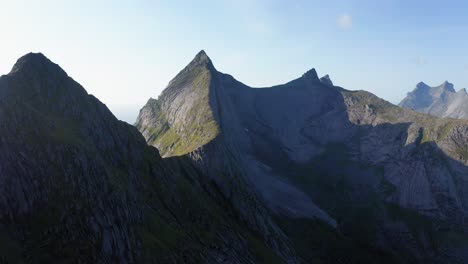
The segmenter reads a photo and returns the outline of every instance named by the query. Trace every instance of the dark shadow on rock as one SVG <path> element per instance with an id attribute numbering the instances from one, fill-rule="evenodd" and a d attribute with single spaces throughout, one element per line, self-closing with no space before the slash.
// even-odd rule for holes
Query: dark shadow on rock
<path id="1" fill-rule="evenodd" d="M 435 262 L 442 256 L 449 260 L 458 258 L 455 247 L 468 248 L 468 242 L 465 209 L 468 205 L 449 196 L 451 186 L 442 186 L 446 182 L 468 181 L 462 178 L 468 174 L 468 166 L 448 155 L 434 142 L 424 140 L 425 127 L 420 127 L 414 140 L 410 139 L 408 132 L 413 122 L 366 124 L 366 120 L 357 119 L 355 123 L 351 122 L 348 113 L 349 104 L 344 101 L 355 93 L 338 87 L 331 87 L 303 77 L 286 84 L 269 88 L 250 88 L 228 75 L 216 72 L 210 92 L 210 103 L 222 133 L 209 148 L 222 148 L 226 155 L 235 157 L 227 166 L 224 157 L 213 158 L 208 165 L 220 173 L 226 167 L 225 176 L 240 170 L 246 174 L 251 173 L 235 166 L 240 162 L 236 155 L 246 155 L 270 169 L 272 179 L 280 178 L 302 190 L 321 208 L 338 222 L 338 230 L 328 229 L 317 220 L 291 218 L 278 215 L 277 222 L 292 239 L 301 256 L 308 261 L 321 260 L 328 263 L 343 261 L 347 257 L 346 263 L 371 262 L 386 259 L 390 262 Z M 309 146 L 310 159 L 298 161 L 291 158 L 292 147 L 278 129 L 286 131 L 300 112 L 308 111 L 308 106 L 312 109 L 304 121 L 306 126 L 299 133 L 291 135 L 304 139 Z M 403 181 L 424 170 L 421 180 L 428 184 L 412 191 L 429 191 L 435 208 L 416 208 L 417 203 L 406 201 L 401 192 L 410 190 Z M 396 107 L 375 97 L 376 104 L 362 105 L 362 111 L 376 112 L 378 107 Z M 297 105 L 294 100 L 297 95 L 308 96 L 312 101 L 310 105 L 304 104 L 304 98 L 297 97 Z M 279 127 L 272 118 L 281 119 L 285 127 Z M 228 188 L 223 193 L 232 199 Z M 217 178 L 218 184 L 226 179 Z M 318 235 L 310 230 L 323 232 Z M 421 204 L 429 204 L 422 200 Z"/>

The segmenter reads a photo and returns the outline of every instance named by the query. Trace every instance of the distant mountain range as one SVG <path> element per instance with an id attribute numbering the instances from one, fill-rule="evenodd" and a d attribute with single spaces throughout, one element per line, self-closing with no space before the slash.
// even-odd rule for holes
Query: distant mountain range
<path id="1" fill-rule="evenodd" d="M 408 93 L 407 97 L 402 100 L 399 105 L 406 108 L 412 109 L 419 112 L 425 113 L 439 117 L 446 117 L 468 119 L 468 95 L 465 89 L 462 89 L 456 92 L 452 83 L 447 82 L 435 87 L 431 87 L 422 82 L 418 83 L 416 87 L 412 92 Z"/>
<path id="2" fill-rule="evenodd" d="M 291 82 L 264 89 L 251 88 L 227 74 L 219 72 L 205 52 L 201 51 L 169 84 L 158 99 L 150 99 L 142 109 L 134 126 L 117 120 L 107 107 L 66 74 L 64 70 L 41 54 L 28 54 L 20 58 L 8 74 L 0 77 L 0 263 L 344 263 L 468 263 L 468 121 L 436 117 L 395 106 L 365 91 L 350 91 L 333 85 L 329 75 L 319 78 L 314 68 Z"/>

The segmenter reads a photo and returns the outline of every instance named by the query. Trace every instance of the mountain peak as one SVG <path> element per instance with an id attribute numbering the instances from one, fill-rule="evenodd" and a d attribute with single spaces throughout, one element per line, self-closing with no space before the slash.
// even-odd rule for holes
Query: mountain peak
<path id="1" fill-rule="evenodd" d="M 429 86 L 427 84 L 422 81 L 418 83 L 417 86 Z"/>
<path id="2" fill-rule="evenodd" d="M 320 81 L 320 80 L 316 71 L 315 68 L 312 68 L 312 69 L 308 71 L 302 75 L 302 78 L 309 80 L 316 81 Z"/>
<path id="3" fill-rule="evenodd" d="M 54 63 L 41 53 L 28 53 L 17 60 L 17 61 L 10 72 L 10 74 L 19 73 L 19 72 L 36 74 L 42 72 L 50 73 L 54 72 L 55 73 L 66 74 L 64 70 L 60 68 L 60 66 Z"/>
<path id="4" fill-rule="evenodd" d="M 333 83 L 328 74 L 326 74 L 326 75 L 320 78 L 320 81 L 324 84 L 331 86 L 333 86 Z"/>
<path id="5" fill-rule="evenodd" d="M 454 88 L 454 85 L 448 81 L 444 81 L 443 83 L 437 86 L 429 86 L 422 82 L 418 83 L 415 89 L 411 92 L 398 104 L 403 107 L 408 108 L 424 113 L 433 115 L 439 117 L 466 118 L 466 90 L 462 89 L 457 92 Z"/>
<path id="6" fill-rule="evenodd" d="M 212 62 L 211 60 L 204 50 L 200 50 L 194 58 L 189 65 L 194 65 L 199 66 L 204 65 L 208 65 L 212 66 Z"/>
<path id="7" fill-rule="evenodd" d="M 422 82 L 419 82 L 416 86 L 417 89 L 421 89 L 430 88 L 427 84 L 421 81 Z"/>
<path id="8" fill-rule="evenodd" d="M 206 52 L 202 49 L 203 50 L 201 50 L 197 53 L 196 57 L 200 57 L 205 58 L 205 57 L 209 59 L 209 58 Z"/>
<path id="9" fill-rule="evenodd" d="M 453 87 L 454 86 L 453 83 L 452 83 L 448 81 L 444 81 L 443 85 L 446 87 Z"/>
<path id="10" fill-rule="evenodd" d="M 74 107 L 79 107 L 77 102 L 85 102 L 80 100 L 88 93 L 77 83 L 71 78 L 67 74 L 61 67 L 50 60 L 41 53 L 28 53 L 17 60 L 9 74 L 6 76 L 11 82 L 15 82 L 19 85 L 4 86 L 2 91 L 5 98 L 8 97 L 10 101 L 16 100 L 37 106 L 40 109 L 58 113 L 63 113 Z M 77 106 L 72 106 L 70 102 L 77 103 Z"/>
<path id="11" fill-rule="evenodd" d="M 454 85 L 451 83 L 447 81 L 444 82 L 444 83 L 439 86 L 439 88 L 444 89 L 442 90 L 452 92 L 454 93 L 456 92 L 454 88 Z"/>

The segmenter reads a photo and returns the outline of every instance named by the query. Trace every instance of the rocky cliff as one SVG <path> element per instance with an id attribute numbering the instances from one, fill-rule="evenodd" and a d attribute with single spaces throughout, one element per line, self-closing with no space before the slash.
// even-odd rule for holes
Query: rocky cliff
<path id="1" fill-rule="evenodd" d="M 185 157 L 162 159 L 156 149 L 147 145 L 143 137 L 136 128 L 116 119 L 105 105 L 88 93 L 58 66 L 41 54 L 29 54 L 18 60 L 10 73 L 0 78 L 0 262 L 5 263 L 275 263 L 283 261 L 295 263 L 298 258 L 278 232 L 270 231 L 279 238 L 266 241 L 264 235 L 248 228 L 218 187 Z M 272 240 L 283 246 L 281 251 L 272 249 Z"/>
<path id="2" fill-rule="evenodd" d="M 333 85 L 328 75 L 320 79 L 313 68 L 297 79 L 285 84 L 267 88 L 252 88 L 236 80 L 231 76 L 217 71 L 206 53 L 201 51 L 190 64 L 175 77 L 157 99 L 150 99 L 140 112 L 136 125 L 148 142 L 159 149 L 163 157 L 186 155 L 190 157 L 194 165 L 212 179 L 226 198 L 251 228 L 259 232 L 276 252 L 281 252 L 272 240 L 268 238 L 269 230 L 281 229 L 291 241 L 303 261 L 362 263 L 379 261 L 411 263 L 462 263 L 467 261 L 468 238 L 467 234 L 468 182 L 468 121 L 440 119 L 395 106 L 365 91 L 349 91 Z"/>

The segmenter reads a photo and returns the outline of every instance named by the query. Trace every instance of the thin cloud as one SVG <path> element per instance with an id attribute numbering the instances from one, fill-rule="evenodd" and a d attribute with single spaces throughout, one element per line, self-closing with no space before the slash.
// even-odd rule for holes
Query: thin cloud
<path id="1" fill-rule="evenodd" d="M 345 30 L 348 30 L 352 28 L 353 26 L 353 20 L 352 16 L 345 14 L 338 17 L 338 23 L 339 27 Z"/>
<path id="2" fill-rule="evenodd" d="M 417 56 L 415 57 L 410 60 L 411 62 L 412 63 L 418 65 L 424 65 L 428 64 L 428 60 L 425 58 L 421 56 Z"/>

